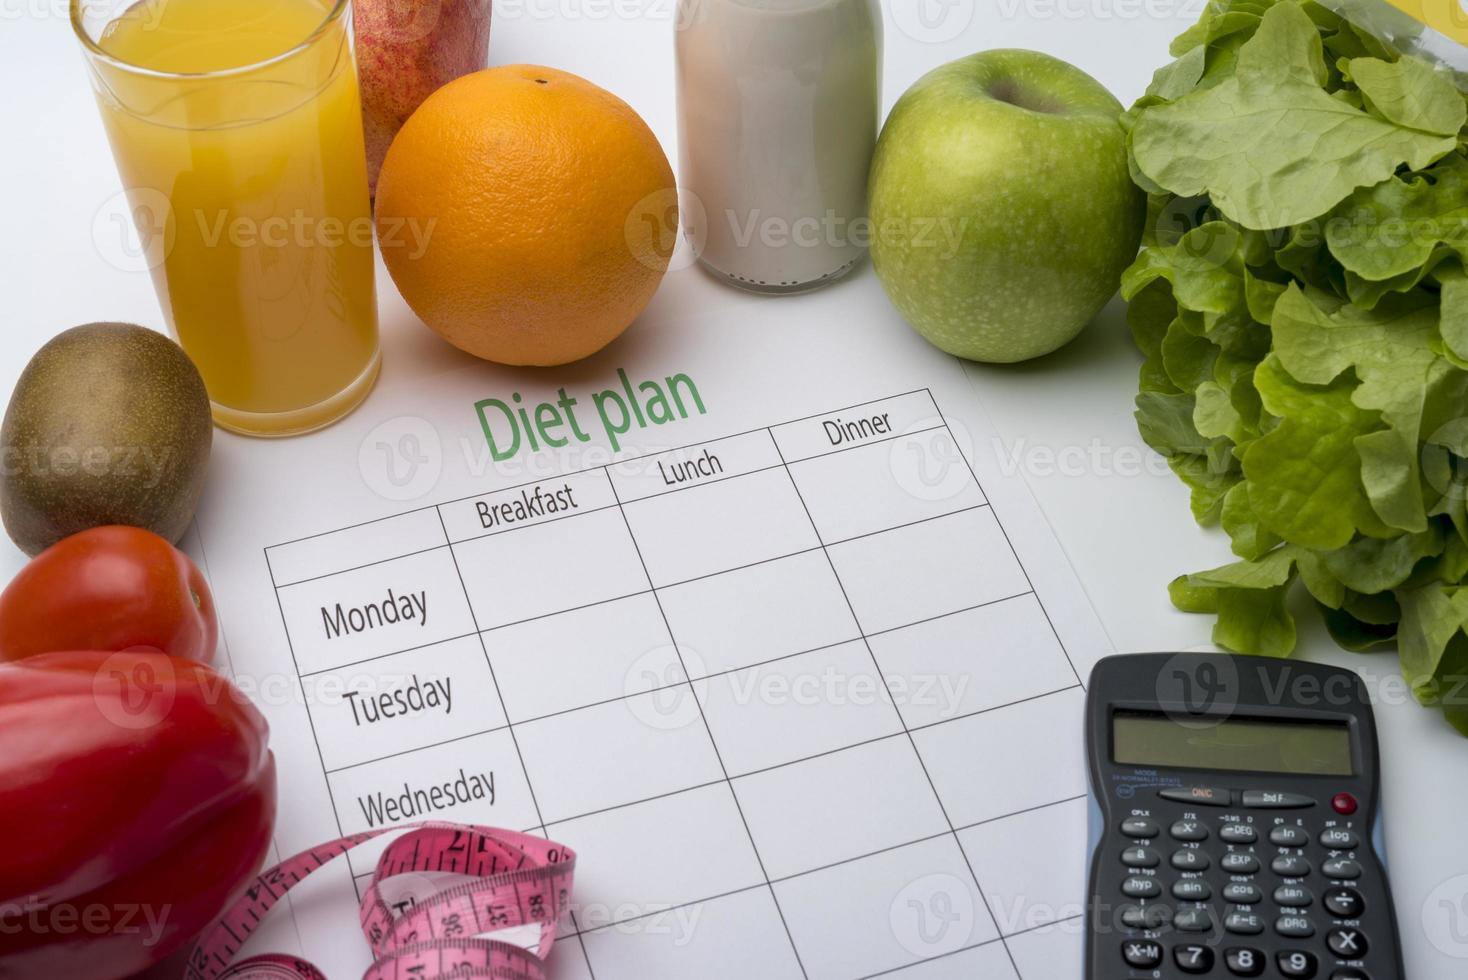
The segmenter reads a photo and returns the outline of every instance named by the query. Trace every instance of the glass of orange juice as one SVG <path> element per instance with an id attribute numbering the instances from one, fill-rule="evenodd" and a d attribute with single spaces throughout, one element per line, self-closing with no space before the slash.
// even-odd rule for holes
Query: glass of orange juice
<path id="1" fill-rule="evenodd" d="M 368 394 L 380 367 L 370 209 L 361 113 L 348 0 L 71 0 L 72 24 L 84 45 L 94 90 L 166 320 L 205 378 L 216 425 L 253 436 L 283 436 L 317 429 L 347 414 Z"/>

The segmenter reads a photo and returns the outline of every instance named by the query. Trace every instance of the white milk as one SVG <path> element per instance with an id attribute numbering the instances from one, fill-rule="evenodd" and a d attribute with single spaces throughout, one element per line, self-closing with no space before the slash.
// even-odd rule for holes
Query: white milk
<path id="1" fill-rule="evenodd" d="M 677 47 L 681 201 L 685 232 L 707 269 L 746 289 L 776 293 L 809 290 L 839 279 L 859 264 L 871 236 L 865 220 L 867 177 L 879 127 L 882 35 L 879 0 L 679 0 Z"/>

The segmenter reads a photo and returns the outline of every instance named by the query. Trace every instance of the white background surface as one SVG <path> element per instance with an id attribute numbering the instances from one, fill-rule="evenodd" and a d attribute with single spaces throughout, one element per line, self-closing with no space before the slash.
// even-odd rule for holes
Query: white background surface
<path id="1" fill-rule="evenodd" d="M 1078 572 L 1117 650 L 1183 649 L 1207 643 L 1210 622 L 1172 611 L 1164 587 L 1173 576 L 1229 560 L 1225 537 L 1192 524 L 1185 489 L 1141 446 L 1131 416 L 1138 359 L 1115 303 L 1080 340 L 1055 356 L 1017 368 L 972 367 L 971 375 L 1004 443 L 999 454 L 1019 464 Z M 8 392 L 33 350 L 62 328 L 94 320 L 129 320 L 163 326 L 148 275 L 121 269 L 114 262 L 120 187 L 61 0 L 0 0 L 0 190 L 4 203 L 0 219 L 0 392 Z M 1461 834 L 1468 803 L 1468 746 L 1436 714 L 1417 707 L 1395 682 L 1395 657 L 1348 655 L 1335 650 L 1309 611 L 1302 616 L 1302 655 L 1354 667 L 1378 684 L 1388 845 L 1409 976 L 1417 980 L 1452 980 L 1468 975 L 1468 849 Z M 1167 61 L 1167 41 L 1197 17 L 1199 0 L 883 0 L 887 13 L 886 104 L 931 67 L 986 47 L 1035 47 L 1074 62 L 1101 79 L 1126 103 L 1140 95 L 1154 69 Z M 491 62 L 540 62 L 580 73 L 620 94 L 645 116 L 673 158 L 676 142 L 672 74 L 672 0 L 502 0 L 496 11 Z M 433 373 L 463 362 L 413 320 L 382 276 L 385 370 Z M 7 545 L 0 546 L 0 580 L 14 573 L 24 558 Z M 822 301 L 839 305 L 850 295 L 837 286 Z"/>

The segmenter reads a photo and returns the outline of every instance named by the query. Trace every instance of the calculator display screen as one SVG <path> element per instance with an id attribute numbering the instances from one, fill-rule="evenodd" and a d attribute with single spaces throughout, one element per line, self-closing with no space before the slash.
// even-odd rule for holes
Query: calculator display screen
<path id="1" fill-rule="evenodd" d="M 1348 776 L 1354 773 L 1350 729 L 1345 723 L 1285 722 L 1230 718 L 1202 728 L 1195 724 L 1182 724 L 1161 712 L 1115 711 L 1112 718 L 1113 761 L 1123 765 L 1228 770 L 1315 775 Z"/>

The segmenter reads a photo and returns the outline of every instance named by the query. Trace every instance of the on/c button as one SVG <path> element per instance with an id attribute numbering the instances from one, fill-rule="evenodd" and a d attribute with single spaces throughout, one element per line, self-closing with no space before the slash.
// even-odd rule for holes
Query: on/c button
<path id="1" fill-rule="evenodd" d="M 1230 803 L 1230 790 L 1226 788 L 1199 786 L 1165 788 L 1159 791 L 1159 796 L 1167 800 L 1192 803 L 1208 806 L 1227 807 Z"/>

